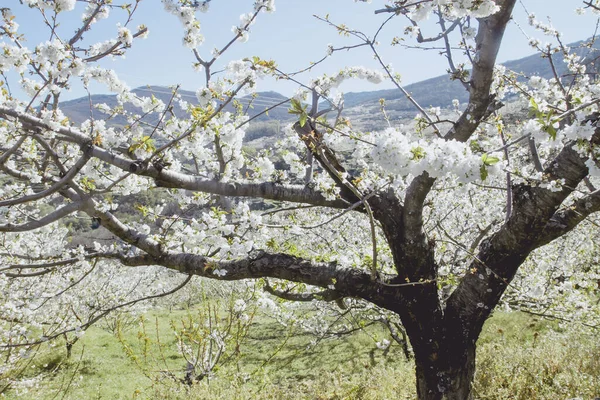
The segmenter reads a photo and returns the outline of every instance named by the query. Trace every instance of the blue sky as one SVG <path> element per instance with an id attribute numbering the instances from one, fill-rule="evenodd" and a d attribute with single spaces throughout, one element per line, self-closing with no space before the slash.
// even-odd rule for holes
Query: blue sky
<path id="1" fill-rule="evenodd" d="M 372 35 L 388 14 L 375 15 L 374 10 L 382 8 L 386 2 L 382 0 L 373 0 L 371 4 L 357 3 L 352 0 L 277 0 L 275 14 L 261 14 L 253 27 L 248 43 L 237 43 L 222 58 L 222 65 L 231 60 L 256 55 L 266 59 L 274 59 L 283 71 L 292 71 L 303 68 L 324 56 L 328 44 L 339 46 L 357 44 L 356 39 L 340 37 L 334 29 L 314 18 L 313 14 L 323 16 L 328 14 L 332 20 Z M 195 90 L 203 84 L 203 75 L 190 68 L 194 56 L 181 44 L 182 28 L 175 17 L 165 13 L 160 0 L 142 0 L 131 26 L 146 24 L 151 32 L 146 40 L 136 40 L 124 59 L 119 58 L 101 64 L 114 69 L 131 88 L 149 84 L 166 86 L 180 83 L 184 89 Z M 584 5 L 582 0 L 523 0 L 517 2 L 515 19 L 508 28 L 499 59 L 505 61 L 529 55 L 532 51 L 518 25 L 543 42 L 552 40 L 528 29 L 524 6 L 545 22 L 550 17 L 553 25 L 563 32 L 563 41 L 568 43 L 592 36 L 597 18 L 588 11 L 584 16 L 577 16 L 573 9 Z M 388 46 L 392 37 L 401 35 L 408 22 L 400 17 L 388 24 L 380 37 L 380 50 L 386 62 L 391 63 L 396 71 L 401 73 L 404 85 L 446 73 L 447 64 L 435 49 L 429 51 Z M 198 14 L 206 40 L 198 51 L 208 58 L 213 47 L 221 47 L 232 38 L 231 27 L 239 23 L 239 15 L 252 10 L 253 0 L 212 0 L 209 12 Z M 377 67 L 371 53 L 364 48 L 346 52 L 338 52 L 317 68 L 300 78 L 304 82 L 323 73 L 333 74 L 343 66 L 354 65 Z M 49 37 L 39 13 L 24 9 L 17 0 L 0 0 L 0 5 L 12 7 L 22 32 L 28 37 L 27 45 L 31 47 Z M 109 19 L 101 21 L 85 37 L 85 44 L 116 37 L 116 24 L 123 21 L 124 13 L 115 11 Z M 80 21 L 83 4 L 79 4 L 75 11 L 61 14 L 61 26 L 59 32 L 68 39 Z M 289 96 L 295 91 L 295 85 L 285 82 L 265 81 L 259 83 L 258 90 L 273 90 Z M 341 89 L 345 91 L 376 90 L 390 88 L 390 82 L 377 85 L 351 80 Z M 82 89 L 76 87 L 62 99 L 79 97 L 85 94 Z M 428 21 L 423 27 L 424 33 L 436 34 L 434 21 Z M 114 4 L 121 4 L 125 0 L 115 0 Z M 96 88 L 101 92 L 105 92 L 104 88 Z"/>

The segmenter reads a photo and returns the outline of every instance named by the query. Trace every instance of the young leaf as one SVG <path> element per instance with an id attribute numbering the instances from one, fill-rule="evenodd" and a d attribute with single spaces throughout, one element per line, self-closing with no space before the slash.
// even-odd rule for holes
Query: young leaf
<path id="1" fill-rule="evenodd" d="M 299 123 L 300 121 L 300 125 L 302 128 L 306 124 L 307 118 L 308 117 L 306 113 L 302 113 L 300 116 Z"/>
<path id="2" fill-rule="evenodd" d="M 487 154 L 483 154 L 482 157 L 482 161 L 484 165 L 489 166 L 493 165 L 499 162 L 500 160 L 498 157 L 490 156 Z"/>
<path id="3" fill-rule="evenodd" d="M 488 176 L 488 173 L 487 168 L 485 164 L 482 164 L 480 167 L 480 177 L 483 182 Z"/>

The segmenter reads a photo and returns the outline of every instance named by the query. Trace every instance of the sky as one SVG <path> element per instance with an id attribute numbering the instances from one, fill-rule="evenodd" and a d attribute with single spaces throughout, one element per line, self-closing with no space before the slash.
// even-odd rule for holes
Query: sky
<path id="1" fill-rule="evenodd" d="M 270 14 L 262 13 L 252 27 L 249 40 L 245 43 L 238 42 L 220 58 L 217 70 L 230 61 L 256 55 L 262 58 L 275 60 L 282 71 L 290 72 L 304 68 L 325 56 L 328 44 L 350 46 L 359 43 L 356 39 L 339 36 L 335 29 L 314 17 L 329 15 L 331 20 L 372 36 L 389 14 L 374 14 L 375 10 L 383 8 L 387 2 L 380 0 L 372 0 L 370 4 L 351 0 L 275 0 L 276 12 Z M 204 75 L 193 70 L 191 64 L 195 60 L 190 50 L 183 47 L 181 38 L 183 30 L 177 18 L 165 12 L 160 0 L 141 0 L 138 10 L 129 26 L 133 30 L 138 24 L 145 24 L 150 32 L 148 39 L 135 40 L 125 57 L 102 61 L 101 66 L 113 68 L 131 88 L 148 85 L 166 86 L 180 84 L 185 89 L 194 91 L 204 85 Z M 583 0 L 518 0 L 513 21 L 509 24 L 499 56 L 499 62 L 520 58 L 532 54 L 533 50 L 528 45 L 528 35 L 538 38 L 543 43 L 553 40 L 529 29 L 525 9 L 534 13 L 539 20 L 551 23 L 562 32 L 564 44 L 591 37 L 596 29 L 597 16 L 588 11 L 582 16 L 575 15 L 575 8 L 583 6 Z M 409 22 L 398 16 L 385 26 L 379 37 L 381 56 L 400 74 L 404 85 L 444 74 L 448 68 L 446 60 L 435 50 L 415 49 L 389 45 L 394 36 L 401 36 Z M 252 11 L 253 0 L 212 0 L 208 13 L 197 13 L 206 42 L 197 50 L 206 58 L 210 58 L 211 49 L 225 45 L 232 37 L 231 27 L 238 24 L 240 14 Z M 366 47 L 349 51 L 337 52 L 325 62 L 299 78 L 304 83 L 324 73 L 333 74 L 344 66 L 379 67 Z M 38 43 L 48 39 L 48 31 L 39 13 L 22 6 L 18 0 L 0 0 L 0 7 L 11 7 L 20 26 L 19 31 L 27 37 L 26 46 L 33 48 Z M 100 21 L 84 37 L 84 43 L 90 44 L 116 37 L 117 23 L 125 21 L 125 13 L 115 10 L 109 19 Z M 79 3 L 74 11 L 61 14 L 59 32 L 64 38 L 69 38 L 80 23 L 84 4 Z M 257 91 L 275 91 L 291 96 L 298 86 L 289 82 L 269 80 L 259 82 Z M 374 85 L 363 81 L 351 80 L 340 89 L 346 92 L 387 89 L 393 87 L 390 82 Z M 84 89 L 75 85 L 71 91 L 62 96 L 63 101 L 85 95 Z M 422 25 L 424 35 L 437 33 L 435 21 L 431 20 Z M 107 93 L 106 89 L 98 86 L 92 89 L 97 93 Z M 412 46 L 418 43 L 407 36 L 405 43 Z M 114 0 L 115 5 L 134 0 Z"/>

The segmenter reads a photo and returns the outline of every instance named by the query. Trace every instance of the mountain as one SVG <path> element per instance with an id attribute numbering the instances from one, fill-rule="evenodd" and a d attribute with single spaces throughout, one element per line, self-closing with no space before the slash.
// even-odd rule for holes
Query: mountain
<path id="1" fill-rule="evenodd" d="M 356 93 L 352 92 L 344 94 L 345 111 L 357 127 L 368 130 L 381 128 L 382 122 L 379 99 L 385 99 L 388 116 L 393 119 L 412 118 L 416 112 L 414 107 L 398 89 L 389 89 Z M 273 91 L 258 93 L 254 96 L 245 96 L 238 100 L 247 111 L 250 118 L 260 114 L 253 122 L 249 137 L 255 138 L 263 136 L 266 130 L 269 136 L 279 131 L 279 122 L 290 122 L 295 117 L 287 112 L 289 104 L 275 105 L 286 100 L 285 96 Z M 447 74 L 405 86 L 405 88 L 422 107 L 448 107 L 455 98 L 464 104 L 468 99 L 468 93 L 460 82 L 451 80 Z M 503 64 L 506 68 L 519 74 L 519 80 L 525 80 L 534 75 L 549 78 L 554 76 L 552 65 L 538 53 L 521 59 L 509 61 Z M 85 97 L 61 103 L 62 110 L 76 124 L 90 118 L 90 101 L 94 104 L 107 103 L 111 108 L 117 104 L 115 95 L 93 95 L 89 98 Z M 589 40 L 570 44 L 569 47 L 588 63 L 588 72 L 596 73 L 600 71 L 596 63 L 600 56 L 600 43 Z M 165 103 L 170 101 L 172 92 L 170 88 L 158 86 L 147 86 L 134 89 L 135 93 L 144 96 L 153 95 Z M 568 80 L 567 64 L 562 60 L 562 53 L 556 53 L 552 57 L 554 67 L 558 75 Z M 197 101 L 194 91 L 178 90 L 181 98 L 193 104 Z M 127 122 L 122 116 L 112 119 L 113 124 L 124 126 Z M 177 105 L 172 108 L 176 115 L 183 116 L 185 112 Z M 142 111 L 128 105 L 126 110 L 140 114 Z M 100 111 L 93 109 L 94 118 L 99 118 Z M 144 119 L 149 123 L 157 122 L 158 116 L 153 116 L 154 120 Z M 232 111 L 234 106 L 230 103 L 225 110 Z M 276 106 L 267 113 L 262 113 L 268 108 Z"/>
<path id="2" fill-rule="evenodd" d="M 105 103 L 111 108 L 117 105 L 116 95 L 97 94 L 68 101 L 62 102 L 61 109 L 74 123 L 81 123 L 93 115 L 96 119 L 106 115 L 96 109 L 90 110 L 90 103 L 95 105 Z M 254 96 L 244 96 L 238 100 L 247 111 L 251 118 L 263 112 L 268 108 L 288 99 L 279 93 L 270 91 L 271 92 L 259 92 Z M 155 86 L 138 87 L 132 91 L 136 95 L 148 97 L 152 95 L 167 104 L 171 101 L 172 91 L 169 87 Z M 291 118 L 287 111 L 288 106 L 284 104 L 256 118 L 259 121 L 284 120 Z M 197 98 L 194 92 L 179 89 L 178 92 L 182 99 L 192 104 L 197 103 Z M 113 124 L 122 126 L 127 123 L 125 118 L 119 116 L 112 119 Z M 177 104 L 172 108 L 176 116 L 183 117 L 186 113 Z M 141 110 L 129 104 L 125 107 L 126 111 L 142 114 Z M 155 122 L 159 117 L 154 115 L 152 119 L 143 119 L 149 123 Z M 233 105 L 229 104 L 224 110 L 233 112 Z"/>
<path id="3" fill-rule="evenodd" d="M 415 83 L 404 87 L 422 107 L 448 107 L 454 99 L 458 99 L 462 104 L 468 100 L 468 93 L 459 81 L 451 80 L 447 74 Z M 414 107 L 399 90 L 395 89 L 363 92 L 358 93 L 352 92 L 344 94 L 345 107 L 350 108 L 371 103 L 379 105 L 379 99 L 386 99 L 386 108 L 390 110 L 415 112 Z M 523 58 L 502 63 L 507 69 L 522 75 L 521 81 L 535 75 L 548 79 L 554 76 L 551 64 L 539 54 L 535 54 Z M 598 66 L 594 65 L 600 56 L 600 41 L 593 41 L 588 40 L 574 43 L 568 45 L 576 54 L 586 60 L 591 70 L 598 73 Z M 566 63 L 562 60 L 562 54 L 557 53 L 552 56 L 553 63 L 559 76 L 564 77 L 568 72 Z"/>

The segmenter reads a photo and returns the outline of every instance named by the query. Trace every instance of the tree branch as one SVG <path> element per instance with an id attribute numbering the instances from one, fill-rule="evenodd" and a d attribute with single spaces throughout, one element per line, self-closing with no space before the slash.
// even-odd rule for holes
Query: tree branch
<path id="1" fill-rule="evenodd" d="M 285 201 L 297 203 L 302 203 L 340 209 L 348 208 L 351 204 L 341 199 L 331 200 L 327 200 L 322 194 L 304 186 L 296 185 L 284 185 L 271 182 L 256 183 L 222 182 L 200 178 L 166 170 L 163 170 L 157 174 L 156 184 L 159 186 L 185 189 L 189 190 L 235 197 L 253 197 L 271 200 Z M 150 175 L 147 171 L 141 175 Z"/>
<path id="2" fill-rule="evenodd" d="M 3 165 L 9 158 L 23 143 L 27 137 L 26 135 L 22 135 L 11 148 L 5 151 L 0 157 L 0 165 Z"/>
<path id="3" fill-rule="evenodd" d="M 264 291 L 284 300 L 304 302 L 310 302 L 316 300 L 320 300 L 329 302 L 338 300 L 344 297 L 334 290 L 328 289 L 320 292 L 312 293 L 296 293 L 288 291 L 283 291 L 275 289 L 266 281 L 264 288 L 263 286 Z"/>
<path id="4" fill-rule="evenodd" d="M 535 245 L 536 248 L 545 245 L 569 232 L 573 229 L 580 223 L 592 214 L 600 211 L 600 192 L 598 190 L 576 201 L 571 205 L 565 208 L 556 211 L 544 228 Z"/>
<path id="5" fill-rule="evenodd" d="M 87 163 L 91 157 L 91 153 L 84 150 L 84 154 L 62 178 L 49 188 L 34 194 L 21 197 L 16 199 L 0 201 L 0 207 L 20 204 L 37 200 L 47 197 L 61 190 L 65 185 L 69 184 L 80 171 Z"/>
<path id="6" fill-rule="evenodd" d="M 565 146 L 544 171 L 544 175 L 550 180 L 565 180 L 561 190 L 557 191 L 521 184 L 513 186 L 513 213 L 503 227 L 480 245 L 479 253 L 458 286 L 446 303 L 447 317 L 475 338 L 479 333 L 487 316 L 496 305 L 521 264 L 534 249 L 571 230 L 587 216 L 600 208 L 600 202 L 597 193 L 575 202 L 573 209 L 557 210 L 588 173 L 584 158 L 576 151 L 576 143 L 572 142 Z M 597 128 L 591 141 L 596 144 L 600 139 L 600 128 Z"/>
<path id="7" fill-rule="evenodd" d="M 476 38 L 476 54 L 474 59 L 470 84 L 470 95 L 467 107 L 454 126 L 445 137 L 449 140 L 453 139 L 464 142 L 471 136 L 482 120 L 486 118 L 496 106 L 494 96 L 490 96 L 490 90 L 493 79 L 494 68 L 506 26 L 511 16 L 516 0 L 496 1 L 502 8 L 498 12 L 486 18 L 479 19 L 479 26 Z"/>
<path id="8" fill-rule="evenodd" d="M 479 20 L 479 29 L 476 37 L 477 55 L 473 64 L 473 71 L 470 86 L 469 104 L 464 112 L 444 138 L 450 140 L 457 140 L 463 142 L 469 138 L 484 119 L 488 117 L 494 110 L 493 103 L 494 99 L 490 92 L 496 60 L 506 25 L 510 18 L 516 0 L 503 0 L 500 11 L 488 17 Z M 419 260 L 419 265 L 414 265 L 415 271 L 424 268 L 419 277 L 433 277 L 436 271 L 429 271 L 430 267 L 425 267 L 433 261 L 433 249 L 428 244 L 422 228 L 423 223 L 422 216 L 424 202 L 435 181 L 426 172 L 412 180 L 407 190 L 404 202 L 403 218 L 405 234 L 405 244 L 403 252 L 410 260 Z"/>
<path id="9" fill-rule="evenodd" d="M 0 225 L 0 232 L 23 232 L 33 230 L 50 224 L 57 221 L 74 212 L 81 210 L 83 207 L 83 202 L 73 202 L 50 213 L 40 219 L 18 225 L 10 224 Z"/>
<path id="10" fill-rule="evenodd" d="M 240 197 L 253 197 L 273 200 L 295 202 L 342 209 L 346 208 L 350 205 L 342 200 L 327 200 L 322 194 L 304 186 L 294 185 L 283 185 L 270 182 L 257 183 L 241 182 L 222 182 L 205 179 L 164 169 L 159 170 L 151 165 L 144 165 L 130 159 L 120 156 L 100 147 L 91 145 L 91 140 L 83 133 L 72 127 L 53 127 L 39 118 L 0 105 L 0 116 L 16 118 L 23 123 L 36 127 L 53 131 L 78 144 L 88 146 L 92 156 L 128 172 L 155 179 L 157 186 L 183 189 L 227 196 Z"/>

